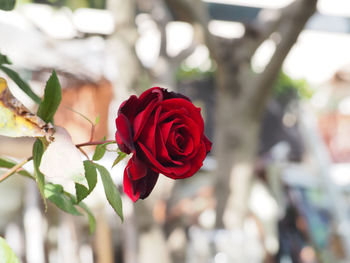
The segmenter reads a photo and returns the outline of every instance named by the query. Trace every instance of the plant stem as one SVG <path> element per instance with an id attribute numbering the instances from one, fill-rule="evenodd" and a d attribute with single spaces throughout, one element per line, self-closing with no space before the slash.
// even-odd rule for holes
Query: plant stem
<path id="1" fill-rule="evenodd" d="M 14 166 L 6 173 L 0 178 L 0 182 L 4 181 L 6 179 L 10 176 L 15 173 L 25 164 L 33 159 L 32 156 L 28 158 Z"/>
<path id="2" fill-rule="evenodd" d="M 93 140 L 95 130 L 95 126 L 96 125 L 92 124 L 90 138 L 89 142 L 92 142 Z"/>
<path id="3" fill-rule="evenodd" d="M 86 152 L 81 148 L 77 147 L 80 152 L 88 159 L 86 160 L 90 160 L 90 159 Z"/>
<path id="4" fill-rule="evenodd" d="M 116 142 L 113 140 L 107 140 L 103 141 L 94 141 L 78 144 L 75 146 L 78 148 L 86 146 L 101 145 L 99 144 L 109 143 Z"/>

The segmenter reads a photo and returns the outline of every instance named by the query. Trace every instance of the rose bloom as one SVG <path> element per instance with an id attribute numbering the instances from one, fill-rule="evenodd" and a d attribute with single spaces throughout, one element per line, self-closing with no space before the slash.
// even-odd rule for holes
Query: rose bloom
<path id="1" fill-rule="evenodd" d="M 116 120 L 116 140 L 120 150 L 127 154 L 132 153 L 133 155 L 129 161 L 124 171 L 123 187 L 125 192 L 134 202 L 147 197 L 153 189 L 160 173 L 173 179 L 183 179 L 191 176 L 199 170 L 207 154 L 211 149 L 211 143 L 204 134 L 204 124 L 203 119 L 200 113 L 200 108 L 195 107 L 192 103 L 189 98 L 177 93 L 169 92 L 166 89 L 155 87 L 144 92 L 138 97 L 133 95 L 120 106 Z"/>

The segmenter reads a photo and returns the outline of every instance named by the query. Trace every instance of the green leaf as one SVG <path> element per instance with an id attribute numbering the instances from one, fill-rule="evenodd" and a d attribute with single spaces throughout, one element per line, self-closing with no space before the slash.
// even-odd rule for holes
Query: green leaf
<path id="1" fill-rule="evenodd" d="M 92 159 L 95 161 L 97 161 L 101 159 L 104 155 L 106 151 L 106 147 L 102 144 L 101 145 L 97 145 L 95 149 L 95 151 Z"/>
<path id="2" fill-rule="evenodd" d="M 6 240 L 1 237 L 0 238 L 0 256 L 1 262 L 8 263 L 17 263 L 21 262 L 19 260 L 13 251 L 7 243 Z"/>
<path id="3" fill-rule="evenodd" d="M 81 202 L 84 198 L 85 198 L 92 192 L 96 185 L 97 181 L 97 175 L 96 168 L 91 161 L 86 160 L 84 163 L 85 177 L 88 183 L 89 189 L 88 189 L 83 185 L 76 183 L 75 186 L 77 199 L 77 203 Z"/>
<path id="4" fill-rule="evenodd" d="M 108 201 L 117 214 L 118 214 L 122 221 L 123 221 L 123 217 L 122 202 L 120 195 L 120 194 L 113 181 L 107 169 L 104 167 L 98 164 L 94 163 L 95 166 L 98 170 L 100 174 L 103 184 L 105 192 L 106 197 Z"/>
<path id="5" fill-rule="evenodd" d="M 12 64 L 10 60 L 9 61 L 8 57 L 0 53 L 0 65 L 3 64 Z M 1 1 L 3 0 L 0 0 Z"/>
<path id="6" fill-rule="evenodd" d="M 52 122 L 53 120 L 54 115 L 56 111 L 57 110 L 62 98 L 61 91 L 61 87 L 55 71 L 53 71 L 52 74 L 46 84 L 44 96 L 43 101 L 40 103 L 37 115 L 46 122 Z"/>
<path id="7" fill-rule="evenodd" d="M 97 174 L 96 169 L 94 165 L 91 161 L 87 160 L 85 161 L 84 162 L 84 166 L 85 174 L 88 184 L 90 192 L 91 191 L 93 190 L 96 185 L 97 181 Z"/>
<path id="8" fill-rule="evenodd" d="M 125 158 L 127 155 L 126 153 L 122 152 L 121 153 L 119 150 L 118 155 L 114 162 L 113 163 L 112 168 Z"/>
<path id="9" fill-rule="evenodd" d="M 93 234 L 95 230 L 96 226 L 96 220 L 92 212 L 89 208 L 84 202 L 81 202 L 77 205 L 81 208 L 87 213 L 88 218 L 89 222 L 90 234 Z M 77 203 L 77 199 L 71 194 L 67 192 L 64 192 L 64 194 L 70 198 L 73 202 L 73 203 Z"/>
<path id="10" fill-rule="evenodd" d="M 68 213 L 75 215 L 81 215 L 76 208 L 74 204 L 74 199 L 73 199 L 66 195 L 61 185 L 49 183 L 45 185 L 44 193 L 46 198 L 50 200 L 53 203 L 59 208 Z"/>
<path id="11" fill-rule="evenodd" d="M 87 213 L 89 224 L 90 234 L 93 234 L 95 232 L 96 226 L 96 220 L 93 214 L 89 208 L 84 202 L 81 202 L 77 205 L 80 207 Z"/>
<path id="12" fill-rule="evenodd" d="M 0 168 L 5 168 L 10 169 L 16 165 L 17 163 L 13 161 L 8 159 L 0 158 Z M 31 174 L 27 171 L 22 168 L 20 169 L 22 170 L 17 171 L 17 173 L 23 176 L 25 176 L 31 178 L 33 177 L 32 174 Z"/>
<path id="13" fill-rule="evenodd" d="M 0 158 L 0 167 L 3 168 L 9 168 L 9 169 L 16 165 L 16 162 L 13 161 L 8 159 Z"/>
<path id="14" fill-rule="evenodd" d="M 35 94 L 30 87 L 16 72 L 9 68 L 2 65 L 0 65 L 0 70 L 1 70 L 8 75 L 7 76 L 11 78 L 23 92 L 25 92 L 32 100 L 38 104 L 40 104 L 41 100 L 40 97 Z"/>
<path id="15" fill-rule="evenodd" d="M 45 179 L 44 174 L 41 173 L 39 169 L 43 153 L 44 153 L 44 146 L 41 140 L 39 139 L 37 139 L 34 144 L 33 147 L 33 159 L 34 173 L 35 177 L 39 190 L 44 202 L 45 208 L 46 211 L 47 209 L 47 204 L 46 202 L 44 190 L 45 186 Z"/>
<path id="16" fill-rule="evenodd" d="M 88 189 L 83 185 L 76 183 L 75 184 L 75 188 L 76 192 L 77 202 L 78 203 L 80 202 L 88 196 L 90 192 L 89 193 L 89 189 Z"/>
<path id="17" fill-rule="evenodd" d="M 93 160 L 96 161 L 100 160 L 104 155 L 105 154 L 107 145 L 115 143 L 116 142 L 106 142 L 108 143 L 101 144 L 96 146 L 96 148 L 93 156 Z"/>
<path id="18" fill-rule="evenodd" d="M 100 116 L 99 113 L 95 120 L 95 125 L 99 125 L 98 124 L 100 121 Z"/>
<path id="19" fill-rule="evenodd" d="M 13 9 L 14 9 L 14 7 L 16 3 L 16 1 L 14 0 L 0 0 L 0 9 L 2 10 L 9 11 Z"/>

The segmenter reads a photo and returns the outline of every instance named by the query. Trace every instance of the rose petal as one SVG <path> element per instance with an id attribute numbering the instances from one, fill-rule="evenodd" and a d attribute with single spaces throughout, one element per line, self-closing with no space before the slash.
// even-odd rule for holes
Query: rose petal
<path id="1" fill-rule="evenodd" d="M 160 124 L 161 123 L 165 121 L 170 122 L 168 121 L 179 119 L 181 119 L 181 116 L 183 116 L 187 114 L 187 112 L 185 108 L 176 109 L 169 111 L 164 111 L 163 106 L 162 109 L 163 111 L 159 120 Z"/>
<path id="2" fill-rule="evenodd" d="M 158 87 L 154 87 L 150 89 L 149 89 L 142 93 L 139 97 L 141 104 L 140 106 L 143 108 L 147 107 L 151 101 L 155 100 L 159 102 L 163 101 L 164 100 L 164 96 L 167 91 L 166 89 Z"/>
<path id="3" fill-rule="evenodd" d="M 146 176 L 147 172 L 147 166 L 134 154 L 130 160 L 129 161 L 130 164 L 128 170 L 129 168 L 129 175 L 133 180 L 137 180 Z"/>
<path id="4" fill-rule="evenodd" d="M 157 145 L 157 159 L 161 161 L 163 164 L 172 165 L 181 165 L 184 163 L 174 160 L 169 156 L 167 148 L 161 132 L 158 129 L 157 134 Z"/>
<path id="5" fill-rule="evenodd" d="M 140 189 L 140 198 L 143 199 L 144 199 L 149 196 L 149 195 L 152 191 L 158 179 L 159 175 L 159 174 L 155 172 L 150 169 L 149 168 L 147 174 L 144 178 L 137 181 L 137 189 Z"/>
<path id="6" fill-rule="evenodd" d="M 143 199 L 149 196 L 149 195 L 152 191 L 158 179 L 159 175 L 159 174 L 149 169 L 147 169 L 147 175 L 142 178 L 137 180 L 133 180 L 131 175 L 130 177 L 130 167 L 132 166 L 131 161 L 132 163 L 131 159 L 130 159 L 127 166 L 124 171 L 123 188 L 124 192 L 130 197 L 133 202 L 136 202 L 139 198 Z"/>
<path id="7" fill-rule="evenodd" d="M 203 133 L 204 127 L 204 122 L 200 112 L 201 112 L 201 109 L 196 107 L 189 101 L 183 99 L 177 98 L 166 100 L 160 103 L 164 111 L 170 111 L 168 112 L 174 111 L 174 110 L 183 108 L 187 110 L 188 114 L 185 115 L 189 116 L 201 129 L 200 132 Z"/>
<path id="8" fill-rule="evenodd" d="M 140 195 L 140 191 L 135 191 L 134 188 L 134 182 L 128 175 L 128 171 L 127 173 L 128 166 L 127 166 L 124 171 L 123 186 L 123 190 L 125 194 L 129 196 L 132 201 L 135 202 L 139 199 Z"/>
<path id="9" fill-rule="evenodd" d="M 163 141 L 167 141 L 169 134 L 170 131 L 174 123 L 174 119 L 173 121 L 167 122 L 160 124 L 159 125 L 159 130 L 161 131 L 163 139 L 165 140 Z"/>
<path id="10" fill-rule="evenodd" d="M 190 177 L 195 173 L 202 167 L 204 159 L 205 159 L 206 155 L 206 150 L 205 152 L 206 147 L 204 142 L 202 142 L 201 146 L 197 153 L 197 156 L 190 161 L 191 163 L 191 167 L 189 171 L 180 178 L 184 178 Z M 180 179 L 176 177 L 175 177 L 170 177 L 174 179 Z"/>
<path id="11" fill-rule="evenodd" d="M 154 115 L 149 117 L 149 120 L 144 122 L 146 123 L 142 131 L 142 133 L 139 139 L 140 142 L 141 140 L 143 144 L 146 145 L 149 150 L 155 155 L 156 153 L 156 129 L 161 109 L 159 106 L 156 110 Z"/>
<path id="12" fill-rule="evenodd" d="M 133 123 L 135 137 L 134 135 L 134 140 L 137 140 L 144 126 L 146 121 L 148 120 L 149 116 L 157 105 L 163 100 L 163 96 L 162 92 L 164 89 L 158 87 L 154 87 L 142 93 L 139 98 L 139 103 L 138 108 L 141 109 L 135 119 Z"/>
<path id="13" fill-rule="evenodd" d="M 190 99 L 182 94 L 170 91 L 170 92 L 166 89 L 159 87 L 152 87 L 152 88 L 148 90 L 141 94 L 140 99 L 144 100 L 145 98 L 146 97 L 153 93 L 160 93 L 161 97 L 161 100 L 166 100 L 174 98 L 179 98 L 191 101 Z"/>
<path id="14" fill-rule="evenodd" d="M 191 102 L 191 100 L 186 96 L 182 94 L 174 92 L 170 91 L 172 92 L 165 91 L 167 92 L 164 92 L 164 100 L 166 100 L 174 98 L 179 98 L 187 100 Z"/>
<path id="15" fill-rule="evenodd" d="M 181 176 L 187 173 L 191 168 L 191 164 L 189 163 L 182 163 L 178 166 L 174 165 L 165 166 L 158 161 L 142 143 L 139 143 L 139 145 L 146 157 L 152 165 L 153 169 L 169 177 L 174 178 L 185 178 Z"/>
<path id="16" fill-rule="evenodd" d="M 189 117 L 185 115 L 180 116 L 176 114 L 173 116 L 168 114 L 168 118 L 172 119 L 173 125 L 169 128 L 171 128 L 171 131 L 175 129 L 179 129 L 184 127 L 189 131 L 188 133 L 194 140 L 194 145 L 198 145 L 200 142 L 203 133 L 200 131 L 204 129 L 204 127 L 200 127 L 201 124 L 196 123 L 194 120 Z M 165 114 L 161 114 L 160 119 L 159 117 L 160 122 L 164 117 Z M 176 117 L 173 119 L 171 118 Z"/>
<path id="17" fill-rule="evenodd" d="M 138 104 L 138 99 L 135 95 L 131 95 L 129 99 L 123 102 L 118 111 L 119 115 L 121 113 L 125 115 L 129 121 L 131 123 L 132 123 L 135 117 L 137 109 L 139 109 Z"/>
<path id="18" fill-rule="evenodd" d="M 132 137 L 132 132 L 129 120 L 127 118 L 124 114 L 119 114 L 116 120 L 116 125 L 117 129 L 116 136 L 116 140 L 120 149 L 124 152 L 128 154 L 134 149 L 134 147 Z"/>
<path id="19" fill-rule="evenodd" d="M 116 137 L 116 141 L 120 150 L 125 153 L 129 154 L 131 152 L 129 148 L 127 147 L 126 146 L 121 138 L 120 134 L 119 134 L 117 130 L 116 134 L 115 139 Z"/>
<path id="20" fill-rule="evenodd" d="M 145 109 L 138 114 L 134 120 L 133 124 L 134 136 L 134 137 L 135 142 L 138 138 L 144 126 L 147 122 L 151 114 L 157 105 L 158 101 L 154 100 L 150 102 L 150 103 Z"/>
<path id="21" fill-rule="evenodd" d="M 200 144 L 200 141 L 203 133 L 200 131 L 205 127 L 200 127 L 195 121 L 187 116 L 182 116 L 182 121 L 181 125 L 180 125 L 175 128 L 181 129 L 179 128 L 184 128 L 188 130 L 188 134 L 193 138 L 194 145 L 196 146 Z"/>
<path id="22" fill-rule="evenodd" d="M 176 129 L 173 129 L 170 133 L 166 144 L 168 149 L 171 150 L 173 149 L 174 150 L 180 154 L 182 154 L 182 149 L 180 149 L 180 148 L 176 141 L 176 137 L 179 135 L 176 131 Z"/>
<path id="23" fill-rule="evenodd" d="M 184 143 L 182 147 L 179 147 L 176 142 L 175 139 L 175 135 L 171 135 L 173 136 L 169 136 L 169 139 L 167 143 L 167 147 L 169 152 L 171 156 L 175 156 L 186 157 L 191 154 L 194 150 L 194 146 L 193 139 L 190 135 L 185 135 L 184 138 Z"/>

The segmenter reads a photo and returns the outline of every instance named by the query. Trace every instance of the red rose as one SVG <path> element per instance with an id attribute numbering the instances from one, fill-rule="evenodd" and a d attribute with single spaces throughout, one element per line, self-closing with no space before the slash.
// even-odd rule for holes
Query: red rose
<path id="1" fill-rule="evenodd" d="M 142 93 L 138 99 L 134 94 L 120 106 L 116 123 L 117 130 L 116 135 L 116 140 L 121 151 L 134 154 L 125 168 L 123 184 L 125 193 L 135 202 L 140 198 L 143 199 L 147 197 L 153 189 L 160 173 L 173 179 L 179 179 L 186 178 L 191 176 L 200 169 L 207 154 L 211 148 L 211 143 L 204 134 L 204 123 L 200 112 L 200 108 L 195 107 L 188 98 L 178 93 L 170 92 L 163 88 L 155 87 Z"/>

